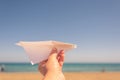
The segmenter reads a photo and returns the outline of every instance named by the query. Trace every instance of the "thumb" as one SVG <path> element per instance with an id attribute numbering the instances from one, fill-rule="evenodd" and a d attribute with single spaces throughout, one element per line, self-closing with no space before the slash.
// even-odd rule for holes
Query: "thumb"
<path id="1" fill-rule="evenodd" d="M 58 53 L 56 52 L 58 52 L 56 48 L 53 48 L 50 54 L 48 59 L 57 59 L 57 57 Z"/>

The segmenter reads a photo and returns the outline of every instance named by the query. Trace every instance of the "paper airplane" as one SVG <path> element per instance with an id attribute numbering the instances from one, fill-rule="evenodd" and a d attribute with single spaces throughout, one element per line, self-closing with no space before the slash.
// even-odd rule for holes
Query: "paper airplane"
<path id="1" fill-rule="evenodd" d="M 28 55 L 28 56 L 30 60 L 32 65 L 37 63 L 41 63 L 40 62 L 47 59 L 50 53 L 53 48 L 57 48 L 58 52 L 61 50 L 64 50 L 65 52 L 72 49 L 78 47 L 76 45 L 62 42 L 54 41 L 42 41 L 32 42 L 28 42 L 20 41 L 20 42 L 15 45 L 17 45 L 23 47 Z"/>

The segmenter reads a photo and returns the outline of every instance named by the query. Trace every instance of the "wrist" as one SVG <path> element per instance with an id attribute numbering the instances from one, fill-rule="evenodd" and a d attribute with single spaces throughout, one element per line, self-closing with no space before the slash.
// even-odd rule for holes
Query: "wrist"
<path id="1" fill-rule="evenodd" d="M 63 71 L 47 71 L 47 73 L 44 78 L 44 80 L 50 80 L 48 79 L 55 80 L 65 80 L 65 78 L 62 72 Z"/>

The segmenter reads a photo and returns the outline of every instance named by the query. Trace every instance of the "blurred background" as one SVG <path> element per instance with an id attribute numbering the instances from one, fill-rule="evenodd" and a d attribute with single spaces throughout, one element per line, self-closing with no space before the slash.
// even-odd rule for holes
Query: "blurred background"
<path id="1" fill-rule="evenodd" d="M 26 54 L 23 48 L 17 46 L 14 44 L 20 41 L 35 41 L 54 40 L 59 41 L 76 44 L 78 48 L 68 52 L 65 57 L 65 63 L 63 69 L 64 72 L 93 72 L 110 71 L 119 72 L 120 70 L 120 1 L 118 0 L 0 0 L 0 71 L 3 72 L 37 72 L 37 64 L 33 66 L 30 63 L 29 59 Z"/>

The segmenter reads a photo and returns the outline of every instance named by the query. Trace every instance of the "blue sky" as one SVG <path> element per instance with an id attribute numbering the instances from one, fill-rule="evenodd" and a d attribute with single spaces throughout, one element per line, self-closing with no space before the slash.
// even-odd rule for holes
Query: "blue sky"
<path id="1" fill-rule="evenodd" d="M 22 40 L 25 41 L 32 41 L 51 40 L 55 40 L 60 41 L 77 44 L 78 48 L 66 53 L 65 60 L 67 62 L 120 62 L 120 4 L 119 6 L 120 2 L 119 0 L 0 0 L 0 62 L 27 62 L 29 61 L 27 56 L 22 48 L 15 45 L 14 44 Z"/>

